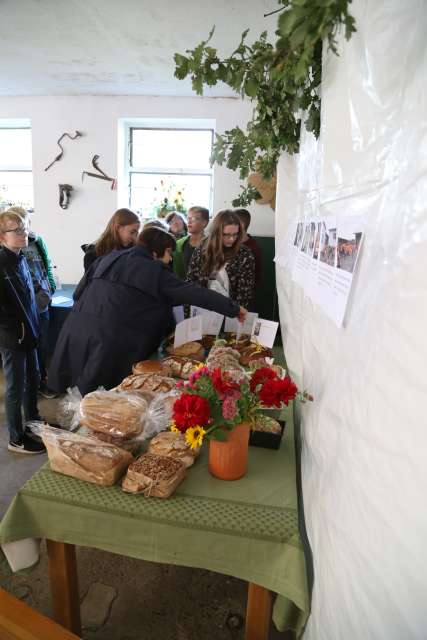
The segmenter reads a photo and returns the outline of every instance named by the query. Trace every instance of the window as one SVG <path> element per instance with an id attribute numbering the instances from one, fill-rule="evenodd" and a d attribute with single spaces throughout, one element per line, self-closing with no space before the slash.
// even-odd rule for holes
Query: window
<path id="1" fill-rule="evenodd" d="M 160 211 L 176 210 L 185 212 L 191 206 L 195 204 L 210 208 L 212 198 L 213 180 L 213 171 L 210 166 L 209 160 L 212 148 L 213 136 L 213 128 L 180 128 L 176 126 L 129 126 L 128 143 L 129 207 L 146 218 L 156 217 Z"/>
<path id="2" fill-rule="evenodd" d="M 0 210 L 14 204 L 29 209 L 33 208 L 33 185 L 31 139 L 31 130 L 29 126 L 7 126 L 0 121 Z"/>

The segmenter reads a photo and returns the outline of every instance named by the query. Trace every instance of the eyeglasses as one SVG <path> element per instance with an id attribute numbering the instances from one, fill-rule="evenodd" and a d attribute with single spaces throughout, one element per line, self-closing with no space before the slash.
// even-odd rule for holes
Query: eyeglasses
<path id="1" fill-rule="evenodd" d="M 4 233 L 15 233 L 16 235 L 23 236 L 27 235 L 29 233 L 29 229 L 25 227 L 18 227 L 14 229 L 5 230 Z"/>
<path id="2" fill-rule="evenodd" d="M 237 233 L 222 233 L 222 236 L 225 238 L 237 238 L 239 235 L 238 231 Z"/>

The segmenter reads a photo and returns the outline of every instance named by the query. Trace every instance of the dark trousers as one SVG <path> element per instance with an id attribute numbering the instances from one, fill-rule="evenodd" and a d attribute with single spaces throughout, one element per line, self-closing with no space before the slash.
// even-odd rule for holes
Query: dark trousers
<path id="1" fill-rule="evenodd" d="M 23 350 L 2 349 L 1 354 L 5 379 L 5 409 L 7 425 L 11 442 L 18 442 L 23 438 L 22 406 L 24 409 L 25 420 L 34 420 L 39 419 L 37 403 L 37 395 L 40 379 L 37 353 L 37 349 Z"/>
<path id="2" fill-rule="evenodd" d="M 39 342 L 37 351 L 39 368 L 40 372 L 41 381 L 45 381 L 47 377 L 47 365 L 46 361 L 47 355 L 47 351 L 49 332 L 49 307 L 40 313 L 39 311 L 39 319 L 40 329 Z"/>

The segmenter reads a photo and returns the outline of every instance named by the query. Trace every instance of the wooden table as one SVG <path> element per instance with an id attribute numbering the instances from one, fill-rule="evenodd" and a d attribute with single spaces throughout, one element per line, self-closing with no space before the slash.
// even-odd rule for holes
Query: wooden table
<path id="1" fill-rule="evenodd" d="M 120 487 L 100 487 L 52 472 L 48 464 L 41 468 L 19 491 L 0 524 L 0 544 L 27 538 L 46 538 L 49 561 L 49 570 L 55 620 L 79 636 L 81 629 L 75 545 L 92 547 L 150 561 L 207 569 L 245 580 L 249 583 L 246 622 L 246 640 L 267 640 L 272 608 L 272 591 L 278 594 L 273 611 L 273 618 L 280 629 L 288 628 L 288 621 L 279 617 L 289 600 L 294 604 L 292 629 L 301 632 L 309 611 L 304 555 L 298 531 L 293 438 L 292 428 L 287 428 L 279 452 L 251 447 L 248 474 L 237 482 L 224 482 L 211 477 L 207 470 L 207 452 L 203 453 L 175 494 L 167 500 L 125 494 Z"/>

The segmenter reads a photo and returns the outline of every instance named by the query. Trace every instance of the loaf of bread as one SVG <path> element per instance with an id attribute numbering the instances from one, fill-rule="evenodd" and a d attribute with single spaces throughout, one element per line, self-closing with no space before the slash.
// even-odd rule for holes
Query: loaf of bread
<path id="1" fill-rule="evenodd" d="M 188 380 L 191 374 L 195 372 L 200 366 L 200 361 L 191 358 L 179 356 L 170 356 L 161 360 L 161 364 L 164 374 L 183 379 Z"/>
<path id="2" fill-rule="evenodd" d="M 167 393 L 176 387 L 176 381 L 172 378 L 162 374 L 156 373 L 146 373 L 137 375 L 133 374 L 124 379 L 118 388 L 121 391 L 143 393 L 147 392 L 155 394 L 156 393 Z"/>
<path id="3" fill-rule="evenodd" d="M 88 394 L 82 399 L 80 407 L 81 424 L 94 431 L 100 432 L 127 440 L 133 438 L 142 432 L 148 404 L 145 399 L 133 393 L 122 393 L 115 391 L 108 391 L 100 390 Z"/>
<path id="4" fill-rule="evenodd" d="M 251 361 L 272 356 L 272 350 L 259 344 L 251 343 L 250 345 L 242 349 L 240 357 L 240 363 L 244 366 L 248 366 Z"/>
<path id="5" fill-rule="evenodd" d="M 195 459 L 199 453 L 200 447 L 192 449 L 190 447 L 186 442 L 184 434 L 170 431 L 163 431 L 156 436 L 151 440 L 147 453 L 165 456 L 180 460 L 184 463 L 187 468 L 193 465 Z"/>
<path id="6" fill-rule="evenodd" d="M 146 360 L 135 363 L 132 368 L 132 374 L 138 375 L 148 373 L 163 373 L 163 369 L 160 361 L 156 360 Z"/>
<path id="7" fill-rule="evenodd" d="M 227 346 L 214 346 L 211 350 L 209 355 L 206 361 L 206 365 L 211 369 L 219 368 L 225 371 L 243 371 L 243 367 L 239 363 L 240 353 L 236 350 Z"/>
<path id="8" fill-rule="evenodd" d="M 169 345 L 166 349 L 168 354 L 176 356 L 180 356 L 191 357 L 198 360 L 204 360 L 204 349 L 202 345 L 198 342 L 189 342 L 184 344 L 183 344 L 178 347 L 174 348 L 173 345 Z"/>
<path id="9" fill-rule="evenodd" d="M 270 433 L 277 434 L 281 433 L 282 428 L 279 422 L 273 418 L 264 414 L 261 414 L 257 416 L 254 428 L 255 431 L 266 432 Z"/>
<path id="10" fill-rule="evenodd" d="M 104 486 L 111 486 L 121 477 L 129 465 L 134 459 L 131 453 L 111 444 L 103 443 L 93 437 L 70 433 L 49 427 L 42 432 L 42 438 L 47 450 L 50 464 L 52 470 L 81 480 Z"/>
<path id="11" fill-rule="evenodd" d="M 182 461 L 169 457 L 154 455 L 146 452 L 130 465 L 122 482 L 122 489 L 127 492 L 137 494 L 142 493 L 146 496 L 165 498 L 169 497 L 186 476 L 186 467 Z"/>

